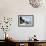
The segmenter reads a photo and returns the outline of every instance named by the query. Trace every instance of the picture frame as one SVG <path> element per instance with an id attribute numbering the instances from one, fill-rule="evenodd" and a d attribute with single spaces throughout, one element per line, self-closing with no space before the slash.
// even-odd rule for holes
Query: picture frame
<path id="1" fill-rule="evenodd" d="M 34 16 L 32 15 L 18 15 L 18 27 L 33 27 L 34 25 Z"/>

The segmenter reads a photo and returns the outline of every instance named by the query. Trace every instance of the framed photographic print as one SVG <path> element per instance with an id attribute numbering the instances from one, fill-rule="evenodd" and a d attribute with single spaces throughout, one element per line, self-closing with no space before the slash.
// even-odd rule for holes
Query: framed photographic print
<path id="1" fill-rule="evenodd" d="M 34 16 L 32 15 L 18 15 L 18 26 L 21 27 L 33 27 L 34 25 Z"/>

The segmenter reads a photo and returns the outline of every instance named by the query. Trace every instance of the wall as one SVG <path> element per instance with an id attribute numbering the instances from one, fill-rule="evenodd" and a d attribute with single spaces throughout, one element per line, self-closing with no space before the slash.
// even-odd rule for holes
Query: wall
<path id="1" fill-rule="evenodd" d="M 45 33 L 45 15 L 46 15 L 46 8 L 44 8 L 45 6 L 44 7 L 40 7 L 40 8 L 34 8 L 30 6 L 29 1 L 28 0 L 0 0 L 0 15 L 2 17 L 6 16 L 6 17 L 12 17 L 13 19 L 12 25 L 10 31 L 7 32 L 10 33 L 12 36 L 15 37 L 17 40 L 26 40 L 29 39 L 29 37 L 32 37 L 35 34 L 37 35 L 37 37 L 39 40 L 44 40 L 45 39 L 45 35 L 46 33 Z M 34 27 L 18 27 L 18 15 L 34 15 Z M 0 39 L 2 39 L 2 36 L 0 37 Z M 1 31 L 1 33 L 0 34 L 3 35 L 1 34 L 3 32 Z M 44 33 L 45 33 L 45 34 Z"/>
<path id="2" fill-rule="evenodd" d="M 45 17 L 45 23 L 44 34 L 44 39 L 46 39 L 46 15 Z"/>

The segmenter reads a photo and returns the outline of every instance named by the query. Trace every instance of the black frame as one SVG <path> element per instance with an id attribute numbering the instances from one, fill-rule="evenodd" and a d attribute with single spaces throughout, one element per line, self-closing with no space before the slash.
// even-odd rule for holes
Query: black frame
<path id="1" fill-rule="evenodd" d="M 34 25 L 34 15 L 18 15 L 18 27 L 33 27 Z M 24 17 L 28 16 L 32 17 L 32 21 L 31 25 L 29 24 L 24 25 L 22 24 L 21 26 L 20 21 L 20 17 L 24 16 L 22 17 L 26 16 Z"/>

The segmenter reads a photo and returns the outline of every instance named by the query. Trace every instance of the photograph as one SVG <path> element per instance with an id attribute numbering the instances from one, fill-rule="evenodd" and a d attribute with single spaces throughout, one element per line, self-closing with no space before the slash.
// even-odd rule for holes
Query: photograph
<path id="1" fill-rule="evenodd" d="M 19 15 L 18 18 L 18 26 L 23 27 L 30 27 L 34 26 L 34 16 L 32 15 Z"/>

